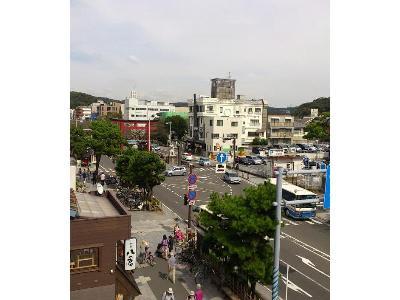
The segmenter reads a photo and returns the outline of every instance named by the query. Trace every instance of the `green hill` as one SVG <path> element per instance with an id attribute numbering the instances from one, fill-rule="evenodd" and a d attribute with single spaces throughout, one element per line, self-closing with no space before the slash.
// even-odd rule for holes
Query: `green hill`
<path id="1" fill-rule="evenodd" d="M 71 91 L 70 94 L 70 108 L 74 109 L 75 108 L 79 106 L 87 106 L 99 100 L 102 100 L 107 103 L 112 102 L 123 102 L 119 100 L 116 100 L 104 97 L 98 97 L 90 95 L 85 93 L 73 91 Z"/>
<path id="2" fill-rule="evenodd" d="M 305 116 L 309 116 L 311 111 L 311 108 L 316 108 L 318 109 L 318 113 L 320 114 L 324 112 L 330 112 L 330 97 L 320 97 L 310 102 L 304 103 L 296 107 L 279 108 L 269 107 L 268 110 L 272 112 L 279 111 L 286 111 L 291 114 L 297 118 L 302 118 Z"/>

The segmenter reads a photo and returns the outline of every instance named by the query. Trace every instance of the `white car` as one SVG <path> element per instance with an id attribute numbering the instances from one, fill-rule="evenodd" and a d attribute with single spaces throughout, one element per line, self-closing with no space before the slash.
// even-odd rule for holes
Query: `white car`
<path id="1" fill-rule="evenodd" d="M 170 177 L 171 176 L 185 176 L 187 173 L 187 171 L 185 167 L 181 166 L 173 166 L 170 170 L 166 170 L 165 174 Z"/>
<path id="2" fill-rule="evenodd" d="M 182 159 L 188 161 L 194 160 L 193 159 L 193 158 L 192 154 L 185 152 L 184 154 L 183 152 Z"/>

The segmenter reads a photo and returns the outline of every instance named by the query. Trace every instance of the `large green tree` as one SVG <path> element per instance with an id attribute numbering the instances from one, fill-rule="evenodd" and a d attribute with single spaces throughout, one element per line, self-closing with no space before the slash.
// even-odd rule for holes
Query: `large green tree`
<path id="1" fill-rule="evenodd" d="M 276 224 L 275 217 L 275 209 L 272 204 L 275 200 L 275 187 L 269 182 L 262 185 L 245 189 L 243 195 L 235 196 L 226 194 L 222 195 L 214 193 L 210 196 L 211 201 L 207 206 L 214 214 L 210 214 L 203 212 L 200 213 L 200 221 L 204 226 L 208 227 L 204 241 L 204 247 L 206 251 L 223 263 L 224 269 L 232 273 L 237 266 L 238 274 L 242 275 L 241 279 L 245 282 L 250 282 L 253 293 L 257 281 L 269 284 L 272 278 L 273 258 L 273 251 L 269 242 L 264 238 L 267 236 L 271 237 L 274 233 Z"/>
<path id="2" fill-rule="evenodd" d="M 264 145 L 268 145 L 268 140 L 264 138 L 255 137 L 251 143 L 251 145 L 260 146 Z"/>
<path id="3" fill-rule="evenodd" d="M 164 173 L 166 169 L 166 165 L 165 164 L 156 153 L 128 148 L 118 158 L 116 162 L 116 173 L 124 184 L 132 188 L 137 187 L 143 190 L 145 199 L 150 200 L 152 196 L 154 186 L 161 184 L 165 179 Z"/>
<path id="4" fill-rule="evenodd" d="M 173 132 L 173 136 L 177 139 L 180 140 L 187 134 L 188 130 L 188 120 L 187 120 L 182 117 L 178 115 L 173 115 L 175 116 L 170 116 L 166 118 L 164 123 L 172 122 L 171 127 L 171 131 Z M 165 125 L 165 127 L 168 131 L 168 135 L 169 133 L 169 125 Z"/>
<path id="5" fill-rule="evenodd" d="M 318 117 L 312 120 L 304 129 L 304 130 L 307 134 L 304 135 L 304 138 L 308 140 L 317 140 L 323 142 L 329 142 L 330 140 L 330 113 L 326 112 L 327 113 L 323 113 Z"/>
<path id="6" fill-rule="evenodd" d="M 79 127 L 71 127 L 70 130 L 70 153 L 77 159 L 82 159 L 85 154 L 87 150 L 87 135 L 81 126 L 77 126 Z"/>

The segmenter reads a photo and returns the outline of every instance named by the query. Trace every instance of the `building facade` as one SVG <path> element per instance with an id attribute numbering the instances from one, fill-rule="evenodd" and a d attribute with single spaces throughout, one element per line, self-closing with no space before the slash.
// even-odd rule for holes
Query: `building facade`
<path id="1" fill-rule="evenodd" d="M 78 106 L 75 110 L 75 118 L 79 120 L 89 120 L 91 117 L 91 107 L 85 106 Z"/>
<path id="2" fill-rule="evenodd" d="M 133 274 L 125 268 L 125 263 L 124 251 L 118 251 L 124 243 L 131 238 L 131 217 L 120 202 L 107 191 L 105 196 L 97 196 L 87 193 L 77 193 L 71 190 L 70 203 L 70 296 L 70 300 L 107 300 L 120 298 L 127 299 L 134 299 L 140 292 L 134 280 Z"/>
<path id="3" fill-rule="evenodd" d="M 267 110 L 267 106 L 262 99 L 260 100 L 228 99 L 211 98 L 202 96 L 201 98 L 188 101 L 189 109 L 189 134 L 190 138 L 197 148 L 201 149 L 203 154 L 215 153 L 221 151 L 232 151 L 234 139 L 236 144 L 236 151 L 240 147 L 245 147 L 249 145 L 255 137 L 265 138 L 266 121 L 263 117 L 263 111 Z"/>
<path id="4" fill-rule="evenodd" d="M 228 78 L 230 79 L 213 78 L 215 79 L 211 79 L 211 98 L 226 99 L 235 99 L 235 84 L 236 80 Z"/>
<path id="5" fill-rule="evenodd" d="M 267 136 L 270 144 L 274 145 L 277 144 L 292 144 L 293 140 L 294 124 L 294 117 L 289 114 L 285 112 L 281 114 L 277 112 L 273 114 L 268 114 L 268 125 Z"/>
<path id="6" fill-rule="evenodd" d="M 113 116 L 117 116 L 122 115 L 122 106 L 123 104 L 116 102 L 110 102 L 109 104 L 105 103 L 98 106 L 98 114 L 100 117 Z"/>
<path id="7" fill-rule="evenodd" d="M 126 120 L 155 120 L 159 118 L 159 114 L 163 112 L 175 112 L 175 107 L 168 102 L 157 101 L 143 100 L 138 99 L 135 91 L 132 91 L 129 97 L 126 98 L 124 107 L 123 118 Z"/>

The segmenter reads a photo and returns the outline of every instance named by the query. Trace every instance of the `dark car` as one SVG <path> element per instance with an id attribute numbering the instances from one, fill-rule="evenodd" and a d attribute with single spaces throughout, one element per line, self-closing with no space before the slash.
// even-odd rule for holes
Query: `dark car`
<path id="1" fill-rule="evenodd" d="M 239 157 L 238 163 L 241 164 L 247 165 L 251 165 L 253 163 L 246 157 Z"/>

